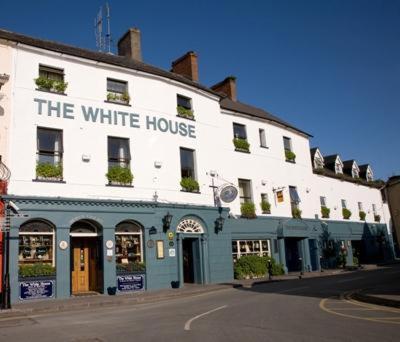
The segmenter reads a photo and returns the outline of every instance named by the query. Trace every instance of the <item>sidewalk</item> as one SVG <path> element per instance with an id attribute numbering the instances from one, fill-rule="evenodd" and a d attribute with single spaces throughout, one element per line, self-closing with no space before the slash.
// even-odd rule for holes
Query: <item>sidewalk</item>
<path id="1" fill-rule="evenodd" d="M 393 284 L 385 284 L 376 288 L 366 289 L 356 292 L 351 295 L 352 298 L 359 301 L 378 305 L 387 306 L 396 308 L 400 308 L 400 287 L 398 283 Z"/>

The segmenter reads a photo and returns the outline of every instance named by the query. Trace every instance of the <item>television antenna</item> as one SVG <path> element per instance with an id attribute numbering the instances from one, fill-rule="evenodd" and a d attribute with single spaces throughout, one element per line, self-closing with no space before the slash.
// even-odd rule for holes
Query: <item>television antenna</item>
<path id="1" fill-rule="evenodd" d="M 110 53 L 111 55 L 111 46 L 112 40 L 110 26 L 110 8 L 107 2 L 102 7 L 101 5 L 97 15 L 94 20 L 94 26 L 96 42 L 96 46 L 98 51 Z M 104 24 L 106 26 L 106 33 L 103 32 L 103 28 Z M 104 15 L 106 18 L 106 22 L 104 23 Z"/>

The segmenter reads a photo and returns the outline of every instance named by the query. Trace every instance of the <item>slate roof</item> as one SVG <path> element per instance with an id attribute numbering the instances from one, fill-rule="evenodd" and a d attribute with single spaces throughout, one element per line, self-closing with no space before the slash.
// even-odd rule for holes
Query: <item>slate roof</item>
<path id="1" fill-rule="evenodd" d="M 324 156 L 324 161 L 326 166 L 327 165 L 334 164 L 338 156 L 338 154 L 332 154 L 334 155 Z"/>
<path id="2" fill-rule="evenodd" d="M 310 137 L 313 137 L 310 134 L 297 128 L 291 124 L 262 109 L 249 105 L 243 103 L 238 101 L 234 101 L 226 97 L 220 101 L 221 108 L 262 119 L 274 122 L 299 132 Z"/>
<path id="3" fill-rule="evenodd" d="M 96 61 L 108 64 L 136 70 L 174 80 L 194 87 L 217 96 L 221 98 L 220 104 L 222 108 L 257 118 L 271 121 L 292 129 L 307 136 L 312 137 L 311 135 L 286 122 L 262 109 L 251 106 L 237 101 L 233 101 L 226 97 L 224 98 L 217 92 L 206 86 L 202 85 L 176 73 L 170 72 L 130 58 L 125 56 L 120 56 L 81 48 L 53 41 L 40 39 L 0 29 L 0 39 L 3 39 L 56 52 Z"/>

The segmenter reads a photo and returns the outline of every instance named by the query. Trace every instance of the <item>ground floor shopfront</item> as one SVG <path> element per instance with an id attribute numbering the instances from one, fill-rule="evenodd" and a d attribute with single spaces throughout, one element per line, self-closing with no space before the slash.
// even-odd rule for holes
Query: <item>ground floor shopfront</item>
<path id="1" fill-rule="evenodd" d="M 108 293 L 177 287 L 189 283 L 205 284 L 227 282 L 233 280 L 233 266 L 236 259 L 248 254 L 269 255 L 284 265 L 286 271 L 317 271 L 324 267 L 330 267 L 340 251 L 346 251 L 347 265 L 353 264 L 353 249 L 367 261 L 382 260 L 391 258 L 390 238 L 385 225 L 311 220 L 296 220 L 287 218 L 265 217 L 252 220 L 227 218 L 228 209 L 219 210 L 215 207 L 168 204 L 153 202 L 137 202 L 102 200 L 24 197 L 7 196 L 5 200 L 13 200 L 25 217 L 11 219 L 9 260 L 11 296 L 12 302 L 41 298 L 64 298 L 74 295 L 94 293 Z M 222 229 L 218 221 L 221 216 L 225 219 Z"/>

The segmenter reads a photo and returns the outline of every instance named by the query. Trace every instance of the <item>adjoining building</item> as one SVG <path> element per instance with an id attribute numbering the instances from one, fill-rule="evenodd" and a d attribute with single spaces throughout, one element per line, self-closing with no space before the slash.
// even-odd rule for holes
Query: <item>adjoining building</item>
<path id="1" fill-rule="evenodd" d="M 49 297 L 64 298 L 78 293 L 156 289 L 193 283 L 217 283 L 233 280 L 233 262 L 244 255 L 269 255 L 284 265 L 286 271 L 317 271 L 324 267 L 333 267 L 340 252 L 345 254 L 348 266 L 353 264 L 355 254 L 360 262 L 374 262 L 392 258 L 388 205 L 382 201 L 379 182 L 374 182 L 371 166 L 364 175 L 355 161 L 342 162 L 339 156 L 325 158 L 319 149 L 310 150 L 308 133 L 266 111 L 238 101 L 235 77 L 229 77 L 211 87 L 200 85 L 196 53 L 191 51 L 172 63 L 172 71 L 168 72 L 141 62 L 140 31 L 132 28 L 119 40 L 119 56 L 92 51 L 0 30 L 0 43 L 11 48 L 10 84 L 12 96 L 7 110 L 10 119 L 6 137 L 7 148 L 1 150 L 11 174 L 7 194 L 1 197 L 18 205 L 20 216 L 11 218 L 10 241 L 10 280 L 12 301 Z"/>

